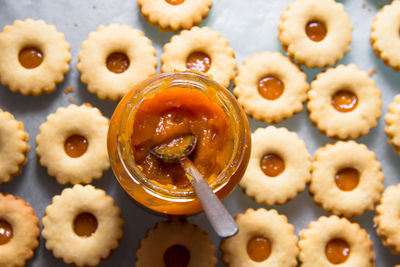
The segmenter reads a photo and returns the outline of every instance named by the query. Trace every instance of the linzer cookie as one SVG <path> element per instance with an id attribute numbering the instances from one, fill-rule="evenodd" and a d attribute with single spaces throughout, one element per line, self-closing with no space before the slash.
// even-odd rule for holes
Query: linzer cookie
<path id="1" fill-rule="evenodd" d="M 311 168 L 310 155 L 307 150 L 304 142 L 294 132 L 290 132 L 285 128 L 276 128 L 273 126 L 268 126 L 270 127 L 257 129 L 252 135 L 252 142 L 250 160 L 248 166 L 240 184 L 246 194 L 259 203 L 266 203 L 267 205 L 282 204 L 295 197 L 298 193 L 304 189 L 311 176 L 310 172 Z"/>
<path id="2" fill-rule="evenodd" d="M 42 220 L 43 228 L 42 234 L 46 242 L 46 248 L 52 251 L 54 256 L 61 259 L 68 264 L 74 264 L 78 266 L 97 266 L 100 262 L 100 260 L 106 258 L 112 250 L 118 247 L 119 241 L 123 234 L 122 229 L 124 222 L 120 216 L 120 208 L 114 204 L 114 200 L 101 189 L 97 189 L 90 185 L 84 186 L 78 184 L 73 187 L 64 189 L 61 194 L 54 197 L 51 204 L 46 209 L 45 214 Z"/>
<path id="3" fill-rule="evenodd" d="M 70 183 L 74 184 L 79 183 L 90 183 L 93 179 L 100 178 L 105 170 L 110 167 L 108 156 L 106 142 L 109 120 L 101 114 L 100 110 L 87 105 L 79 106 L 72 104 L 67 107 L 59 108 L 55 113 L 48 115 L 47 120 L 39 128 L 39 133 L 36 139 L 37 146 L 36 151 L 40 164 L 47 168 L 49 175 L 53 176 L 60 184 Z"/>
<path id="4" fill-rule="evenodd" d="M 379 200 L 380 194 L 384 188 L 383 183 L 384 176 L 381 170 L 381 164 L 376 160 L 375 153 L 371 151 L 364 145 L 352 141 L 344 142 L 340 141 L 335 144 L 329 144 L 322 148 L 318 149 L 315 153 L 312 164 L 312 176 L 309 188 L 310 192 L 313 196 L 315 201 L 322 206 L 325 210 L 330 211 L 337 215 L 342 215 L 349 217 L 356 215 L 360 215 L 366 210 L 372 210 L 375 202 Z"/>
<path id="5" fill-rule="evenodd" d="M 370 41 L 376 55 L 382 59 L 385 64 L 392 67 L 395 71 L 400 71 L 400 55 L 398 52 L 400 48 L 399 28 L 400 22 L 400 1 L 392 1 L 392 3 L 383 7 L 377 14 L 372 23 L 371 33 L 370 37 Z"/>
<path id="6" fill-rule="evenodd" d="M 0 193 L 0 266 L 11 266 L 20 267 L 25 266 L 25 262 L 33 256 L 35 250 L 39 244 L 38 240 L 40 231 L 39 228 L 39 220 L 31 206 L 22 199 L 9 194 L 4 194 Z"/>
<path id="7" fill-rule="evenodd" d="M 321 217 L 316 221 L 310 223 L 307 229 L 300 231 L 300 238 L 299 245 L 300 251 L 299 258 L 302 267 L 328 266 L 369 267 L 375 266 L 374 263 L 375 255 L 372 249 L 373 244 L 369 239 L 367 232 L 363 229 L 355 222 L 351 222 L 345 218 L 340 218 L 334 215 L 329 217 Z"/>
<path id="8" fill-rule="evenodd" d="M 170 41 L 164 47 L 164 52 L 161 56 L 161 60 L 162 64 L 161 68 L 162 72 L 172 72 L 176 70 L 181 71 L 188 70 L 202 72 L 209 75 L 223 86 L 227 88 L 235 75 L 235 71 L 237 64 L 235 58 L 233 49 L 229 45 L 229 40 L 222 38 L 220 33 L 212 30 L 208 27 L 194 27 L 190 30 L 184 30 L 178 35 L 173 36 Z"/>
<path id="9" fill-rule="evenodd" d="M 320 131 L 330 137 L 343 139 L 350 138 L 357 138 L 368 133 L 372 127 L 376 127 L 378 118 L 381 116 L 381 107 L 382 105 L 381 94 L 374 81 L 370 78 L 366 72 L 359 70 L 355 65 L 351 64 L 346 66 L 342 65 L 330 69 L 317 75 L 316 79 L 311 84 L 311 88 L 308 92 L 308 101 L 307 106 L 310 118 Z"/>
<path id="10" fill-rule="evenodd" d="M 297 246 L 298 239 L 294 233 L 294 227 L 288 221 L 286 216 L 278 214 L 277 210 L 273 210 L 257 209 L 259 210 L 248 209 L 245 213 L 237 215 L 235 219 L 239 228 L 239 232 L 234 236 L 222 241 L 221 245 L 222 255 L 222 260 L 231 267 L 256 266 L 264 266 L 269 267 L 282 266 L 293 267 L 297 266 L 297 262 L 296 258 L 298 254 L 299 250 Z"/>
<path id="11" fill-rule="evenodd" d="M 384 245 L 389 247 L 393 254 L 400 254 L 400 234 L 399 230 L 400 224 L 400 218 L 398 208 L 400 204 L 400 184 L 396 185 L 387 187 L 383 194 L 379 204 L 376 208 L 376 216 L 374 217 L 374 221 L 377 226 L 376 230 L 378 235 L 380 236 Z"/>
<path id="12" fill-rule="evenodd" d="M 69 68 L 68 64 L 71 58 L 69 51 L 71 46 L 66 42 L 63 34 L 56 31 L 55 27 L 51 25 L 47 25 L 43 20 L 37 20 L 27 19 L 23 21 L 17 19 L 13 25 L 9 25 L 5 26 L 0 34 L 0 79 L 2 84 L 9 87 L 11 91 L 17 91 L 25 95 L 39 95 L 43 93 L 50 93 L 56 88 L 56 84 L 62 82 L 64 78 L 64 74 L 68 72 Z"/>
<path id="13" fill-rule="evenodd" d="M 175 32 L 182 29 L 189 29 L 193 26 L 197 25 L 207 16 L 212 5 L 212 0 L 138 0 L 138 5 L 144 18 L 152 24 L 158 26 L 160 32 L 173 31 Z"/>
<path id="14" fill-rule="evenodd" d="M 208 235 L 196 226 L 186 221 L 161 221 L 153 229 L 149 230 L 145 238 L 140 241 L 139 248 L 136 253 L 137 258 L 136 267 L 161 266 L 171 267 L 176 266 L 205 267 L 211 267 L 216 265 L 217 259 L 215 256 L 215 249 Z"/>
<path id="15" fill-rule="evenodd" d="M 238 74 L 235 79 L 235 86 L 233 91 L 238 98 L 238 102 L 244 107 L 245 112 L 255 119 L 262 120 L 267 123 L 277 123 L 289 117 L 303 109 L 303 103 L 306 99 L 309 86 L 307 82 L 305 73 L 296 65 L 279 53 L 263 52 L 254 55 L 244 60 L 243 64 L 238 70 Z"/>
<path id="16" fill-rule="evenodd" d="M 155 51 L 150 40 L 144 36 L 143 32 L 126 25 L 113 24 L 108 26 L 101 26 L 95 31 L 90 33 L 88 39 L 82 43 L 82 49 L 78 56 L 79 60 L 77 68 L 81 73 L 81 81 L 86 84 L 89 91 L 96 94 L 101 99 L 108 99 L 112 101 L 116 101 L 122 97 L 138 83 L 156 73 L 157 61 Z"/>
<path id="17" fill-rule="evenodd" d="M 349 51 L 352 38 L 352 31 L 353 27 L 349 17 L 346 13 L 342 4 L 332 0 L 297 0 L 288 5 L 287 9 L 281 14 L 281 20 L 278 26 L 279 33 L 278 38 L 282 43 L 283 49 L 287 51 L 288 55 L 299 63 L 312 68 L 321 68 L 335 63 L 343 57 L 345 53 Z"/>
<path id="18" fill-rule="evenodd" d="M 385 132 L 388 137 L 388 143 L 392 145 L 396 153 L 400 154 L 400 95 L 396 95 L 394 101 L 390 104 L 388 108 L 388 112 L 385 116 L 385 123 L 386 121 Z"/>
<path id="19" fill-rule="evenodd" d="M 29 152 L 30 148 L 27 142 L 29 138 L 28 132 L 25 132 L 23 123 L 14 119 L 13 115 L 0 109 L 0 183 L 11 181 L 12 177 L 20 173 L 23 165 L 27 163 L 27 153 Z"/>

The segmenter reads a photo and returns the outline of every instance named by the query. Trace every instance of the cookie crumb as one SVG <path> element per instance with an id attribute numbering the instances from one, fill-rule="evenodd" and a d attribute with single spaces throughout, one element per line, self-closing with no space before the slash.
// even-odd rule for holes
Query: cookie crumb
<path id="1" fill-rule="evenodd" d="M 368 73 L 369 76 L 372 76 L 375 72 L 376 74 L 376 68 L 372 68 Z"/>
<path id="2" fill-rule="evenodd" d="M 68 97 L 68 101 L 72 104 L 74 104 L 75 103 L 73 99 L 70 97 Z"/>
<path id="3" fill-rule="evenodd" d="M 79 25 L 75 23 L 74 26 L 75 27 L 77 27 Z"/>
<path id="4" fill-rule="evenodd" d="M 365 8 L 366 7 L 366 3 L 362 3 L 362 8 Z"/>
<path id="5" fill-rule="evenodd" d="M 96 9 L 97 8 L 95 4 L 93 7 L 93 9 Z"/>
<path id="6" fill-rule="evenodd" d="M 65 95 L 66 94 L 71 93 L 75 91 L 73 87 L 69 86 L 64 90 Z"/>

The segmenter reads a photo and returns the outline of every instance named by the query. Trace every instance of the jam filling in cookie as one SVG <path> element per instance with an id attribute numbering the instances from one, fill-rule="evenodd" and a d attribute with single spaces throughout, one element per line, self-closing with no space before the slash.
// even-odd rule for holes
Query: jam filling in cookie
<path id="1" fill-rule="evenodd" d="M 19 61 L 22 66 L 27 69 L 30 69 L 38 67 L 43 61 L 43 54 L 41 50 L 37 48 L 33 47 L 27 47 L 23 49 L 22 49 L 19 54 Z"/>
<path id="2" fill-rule="evenodd" d="M 69 137 L 68 137 L 65 142 L 64 144 L 64 148 L 67 155 L 73 158 L 76 158 L 82 156 L 87 150 L 89 143 L 88 145 L 88 140 L 84 137 L 80 135 L 73 135 Z"/>
<path id="3" fill-rule="evenodd" d="M 315 42 L 319 42 L 323 40 L 326 36 L 327 34 L 327 30 L 325 24 L 322 22 L 317 20 L 313 20 L 313 21 L 308 22 L 305 28 L 306 33 L 309 39 L 310 39 Z"/>
<path id="4" fill-rule="evenodd" d="M 96 231 L 98 226 L 98 222 L 96 218 L 92 213 L 88 212 L 84 212 L 77 215 L 74 220 L 73 223 L 74 232 L 79 236 L 84 237 L 88 237 L 93 235 Z"/>
<path id="5" fill-rule="evenodd" d="M 326 245 L 325 250 L 325 254 L 328 260 L 333 264 L 341 264 L 345 262 L 350 255 L 350 247 L 348 243 L 343 239 L 339 238 L 334 238 L 329 241 Z"/>
<path id="6" fill-rule="evenodd" d="M 130 63 L 130 61 L 126 54 L 121 52 L 114 52 L 109 55 L 106 60 L 106 65 L 109 71 L 110 71 L 117 74 L 125 72 L 129 67 Z"/>
<path id="7" fill-rule="evenodd" d="M 285 167 L 285 163 L 283 159 L 278 155 L 274 154 L 266 154 L 261 158 L 260 162 L 260 166 L 265 175 L 269 176 L 270 177 L 275 177 L 282 173 L 284 171 Z"/>
<path id="8" fill-rule="evenodd" d="M 266 260 L 267 260 L 271 253 L 271 243 L 267 237 L 261 236 L 257 235 L 259 236 L 255 236 L 250 239 L 249 240 L 247 244 L 247 252 L 249 256 L 253 261 L 258 262 L 262 262 Z"/>
<path id="9" fill-rule="evenodd" d="M 197 52 L 192 52 L 188 57 L 186 61 L 186 66 L 188 70 L 197 71 L 205 73 L 210 69 L 211 65 L 211 59 L 206 53 L 199 51 L 195 51 Z"/>
<path id="10" fill-rule="evenodd" d="M 284 83 L 278 78 L 274 76 L 267 76 L 259 80 L 258 85 L 258 91 L 261 96 L 268 100 L 274 100 L 279 98 L 282 94 L 284 90 Z"/>
<path id="11" fill-rule="evenodd" d="M 11 240 L 13 236 L 13 232 L 12 227 L 6 220 L 0 219 L 0 245 L 6 244 L 7 243 Z"/>
<path id="12" fill-rule="evenodd" d="M 190 261 L 190 252 L 186 246 L 176 244 L 171 246 L 165 251 L 163 259 L 166 266 L 167 267 L 187 267 Z"/>
<path id="13" fill-rule="evenodd" d="M 343 191 L 350 191 L 354 190 L 357 186 L 359 182 L 360 178 L 360 174 L 356 169 L 352 168 L 342 168 L 335 176 L 335 182 L 338 188 L 339 188 Z"/>
<path id="14" fill-rule="evenodd" d="M 342 112 L 349 112 L 353 110 L 357 107 L 358 102 L 358 98 L 357 97 L 353 92 L 346 90 L 339 90 L 339 91 L 333 94 L 331 102 L 332 105 L 337 111 Z"/>

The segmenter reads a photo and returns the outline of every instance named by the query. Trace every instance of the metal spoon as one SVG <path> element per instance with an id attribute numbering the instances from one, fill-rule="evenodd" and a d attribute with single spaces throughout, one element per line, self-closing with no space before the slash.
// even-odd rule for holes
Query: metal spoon
<path id="1" fill-rule="evenodd" d="M 188 156 L 195 149 L 197 142 L 197 137 L 193 135 L 189 135 L 174 139 L 168 143 L 153 147 L 150 151 L 150 153 L 165 162 L 179 162 L 184 169 L 186 176 L 189 180 L 213 228 L 218 235 L 222 238 L 227 238 L 234 235 L 238 232 L 238 227 L 235 221 L 222 204 L 218 197 L 214 193 L 209 186 Z"/>

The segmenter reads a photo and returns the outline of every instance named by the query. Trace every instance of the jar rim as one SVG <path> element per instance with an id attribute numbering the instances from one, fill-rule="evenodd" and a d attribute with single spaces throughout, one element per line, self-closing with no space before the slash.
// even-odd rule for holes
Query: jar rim
<path id="1" fill-rule="evenodd" d="M 246 126 L 247 120 L 235 98 L 230 91 L 220 85 L 205 75 L 195 72 L 185 71 L 174 73 L 162 73 L 154 76 L 138 85 L 135 92 L 124 107 L 120 117 L 120 126 L 117 136 L 117 153 L 126 172 L 135 183 L 141 184 L 147 192 L 159 198 L 165 198 L 169 200 L 173 197 L 177 201 L 190 201 L 196 197 L 194 190 L 191 188 L 183 189 L 172 186 L 160 185 L 149 179 L 143 174 L 133 158 L 130 142 L 130 137 L 132 133 L 132 127 L 123 127 L 124 124 L 133 125 L 135 111 L 143 101 L 161 90 L 178 86 L 186 88 L 193 88 L 202 91 L 212 89 L 215 93 L 217 104 L 219 104 L 226 114 L 230 124 L 231 137 L 233 140 L 233 150 L 226 164 L 210 185 L 214 192 L 219 191 L 230 179 L 234 175 L 244 156 L 246 147 Z"/>

